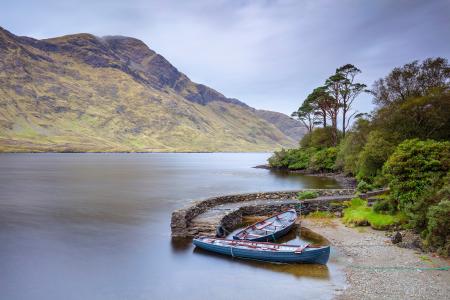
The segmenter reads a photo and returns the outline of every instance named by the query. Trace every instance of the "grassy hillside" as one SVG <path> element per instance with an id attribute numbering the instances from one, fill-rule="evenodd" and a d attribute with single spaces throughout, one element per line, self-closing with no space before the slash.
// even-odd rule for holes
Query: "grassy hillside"
<path id="1" fill-rule="evenodd" d="M 226 98 L 221 94 L 205 86 L 193 83 L 166 60 L 137 39 L 122 37 L 110 37 L 100 38 L 87 34 L 81 34 L 43 40 L 15 36 L 0 28 L 0 151 L 98 151 L 102 152 L 121 151 L 264 151 L 293 146 L 296 142 L 272 124 L 257 115 L 254 110 L 238 100 Z"/>

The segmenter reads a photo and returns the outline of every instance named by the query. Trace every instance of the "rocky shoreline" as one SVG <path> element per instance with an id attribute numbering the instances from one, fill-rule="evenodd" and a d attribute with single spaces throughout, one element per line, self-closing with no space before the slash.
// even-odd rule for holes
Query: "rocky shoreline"
<path id="1" fill-rule="evenodd" d="M 339 183 L 342 188 L 356 188 L 356 180 L 354 177 L 348 176 L 341 172 L 335 172 L 337 173 L 329 172 L 315 172 L 308 170 L 292 170 L 284 168 L 273 168 L 266 164 L 262 165 L 258 165 L 253 167 L 259 169 L 264 169 L 276 172 L 280 172 L 297 174 L 301 174 L 309 176 L 324 177 L 335 179 Z"/>
<path id="2" fill-rule="evenodd" d="M 441 267 L 449 267 L 449 261 L 431 254 L 424 254 L 413 249 L 401 248 L 394 245 L 384 231 L 377 231 L 367 227 L 351 228 L 345 227 L 339 219 L 329 219 L 325 222 L 319 219 L 307 218 L 302 220 L 302 225 L 323 236 L 330 241 L 332 245 L 344 259 L 345 270 L 348 286 L 335 290 L 335 299 L 449 299 L 450 291 L 450 271 L 437 269 Z"/>

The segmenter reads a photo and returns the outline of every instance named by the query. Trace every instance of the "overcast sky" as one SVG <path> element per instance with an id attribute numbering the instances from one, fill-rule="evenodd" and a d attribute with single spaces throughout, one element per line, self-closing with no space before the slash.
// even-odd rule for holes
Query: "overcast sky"
<path id="1" fill-rule="evenodd" d="M 0 1 L 0 25 L 15 34 L 41 38 L 84 32 L 100 36 L 107 35 L 122 35 L 135 37 L 144 41 L 148 46 L 162 55 L 194 81 L 208 85 L 229 97 L 237 98 L 256 108 L 274 110 L 289 114 L 296 109 L 311 90 L 318 86 L 341 65 L 351 63 L 363 70 L 358 80 L 371 86 L 374 80 L 386 75 L 392 68 L 414 60 L 437 56 L 450 57 L 450 0 L 434 1 L 430 0 L 410 1 L 379 0 L 331 1 L 263 1 L 199 0 L 160 1 L 84 0 L 70 1 L 56 0 L 24 1 L 20 0 L 6 1 Z M 370 96 L 361 96 L 355 107 L 358 111 L 370 111 L 372 107 Z"/>

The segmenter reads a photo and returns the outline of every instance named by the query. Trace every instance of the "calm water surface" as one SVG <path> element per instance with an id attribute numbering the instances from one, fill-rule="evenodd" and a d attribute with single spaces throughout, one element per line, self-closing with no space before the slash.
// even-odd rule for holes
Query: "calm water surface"
<path id="1" fill-rule="evenodd" d="M 326 299 L 345 281 L 338 255 L 334 252 L 328 266 L 281 265 L 235 260 L 196 250 L 188 243 L 170 240 L 170 217 L 173 210 L 184 206 L 191 201 L 221 194 L 306 188 L 330 188 L 339 186 L 333 180 L 299 175 L 285 175 L 251 167 L 265 162 L 269 154 L 0 154 L 0 299 L 269 299 L 278 299 L 282 297 Z M 299 240 L 298 235 L 293 233 L 284 241 L 292 243 Z"/>

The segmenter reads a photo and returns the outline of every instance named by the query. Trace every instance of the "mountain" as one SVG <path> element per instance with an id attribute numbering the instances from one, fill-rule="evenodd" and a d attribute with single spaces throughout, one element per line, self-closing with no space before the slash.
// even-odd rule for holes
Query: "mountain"
<path id="1" fill-rule="evenodd" d="M 288 133 L 280 123 L 279 118 L 264 117 L 269 113 L 262 113 L 235 99 L 228 98 L 211 88 L 191 81 L 187 76 L 180 72 L 163 57 L 147 47 L 142 41 L 130 37 L 114 36 L 99 37 L 83 33 L 42 40 L 16 36 L 0 27 L 0 151 L 6 152 L 17 151 L 97 152 L 134 151 L 150 152 L 155 151 L 269 151 L 282 147 L 293 147 L 297 142 L 297 136 Z"/>
<path id="2" fill-rule="evenodd" d="M 307 128 L 300 124 L 300 122 L 291 118 L 285 114 L 277 112 L 264 110 L 256 110 L 255 113 L 261 118 L 272 124 L 276 127 L 287 136 L 294 140 L 298 142 L 307 132 Z"/>

